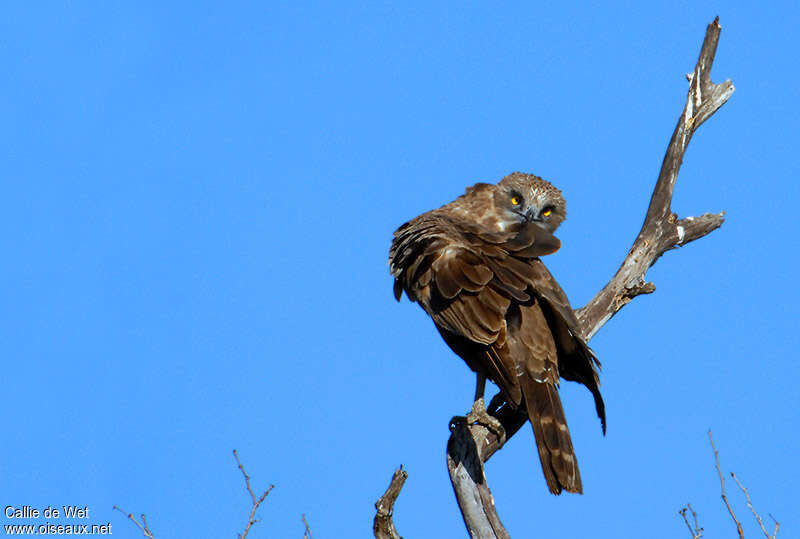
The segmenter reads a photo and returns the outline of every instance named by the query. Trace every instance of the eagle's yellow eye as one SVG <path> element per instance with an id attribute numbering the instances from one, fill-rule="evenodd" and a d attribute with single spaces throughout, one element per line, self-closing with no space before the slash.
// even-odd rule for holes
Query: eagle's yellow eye
<path id="1" fill-rule="evenodd" d="M 520 198 L 516 196 L 512 196 L 511 201 L 512 204 L 516 206 L 520 204 Z"/>
<path id="2" fill-rule="evenodd" d="M 547 217 L 551 215 L 552 211 L 553 210 L 549 208 L 545 210 L 544 210 L 542 214 L 545 217 Z"/>

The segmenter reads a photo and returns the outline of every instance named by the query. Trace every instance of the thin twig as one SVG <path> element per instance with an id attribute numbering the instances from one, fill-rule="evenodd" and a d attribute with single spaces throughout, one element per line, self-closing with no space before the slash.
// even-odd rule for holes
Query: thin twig
<path id="1" fill-rule="evenodd" d="M 735 480 L 737 484 L 744 493 L 749 507 L 752 513 L 756 519 L 762 531 L 767 539 L 774 539 L 775 535 L 772 536 L 768 533 L 763 524 L 762 520 L 754 508 L 751 501 L 748 491 L 736 477 L 735 473 L 731 472 L 731 477 Z M 777 520 L 776 523 L 776 529 L 775 534 L 777 533 Z"/>
<path id="2" fill-rule="evenodd" d="M 773 514 L 768 513 L 768 514 L 775 524 L 775 529 L 772 536 L 773 539 L 777 536 L 777 534 L 779 527 L 780 524 L 779 523 L 772 515 Z"/>
<path id="3" fill-rule="evenodd" d="M 238 535 L 239 539 L 245 539 L 247 536 L 252 525 L 259 521 L 254 517 L 259 506 L 274 487 L 274 485 L 272 485 L 257 499 L 251 487 L 250 478 L 241 464 L 237 451 L 234 448 L 233 453 L 236 460 L 237 464 L 245 479 L 247 490 L 251 497 L 252 505 L 250 515 L 245 529 L 243 533 Z"/>
<path id="4" fill-rule="evenodd" d="M 302 521 L 304 525 L 305 528 L 304 533 L 304 539 L 313 539 L 313 536 L 310 528 L 306 520 L 305 514 L 303 514 L 302 517 Z"/>
<path id="5" fill-rule="evenodd" d="M 681 509 L 679 513 L 683 518 L 689 530 L 692 535 L 692 539 L 699 539 L 703 537 L 703 528 L 700 528 L 698 522 L 697 518 L 697 514 L 690 505 L 692 504 L 687 504 L 687 507 Z M 694 522 L 694 529 L 690 524 L 686 515 L 687 509 L 691 512 Z"/>
<path id="6" fill-rule="evenodd" d="M 142 523 L 140 524 L 137 520 L 132 513 L 129 513 L 114 505 L 112 509 L 120 512 L 126 516 L 130 520 L 138 527 L 144 536 L 150 539 L 154 539 L 153 532 L 149 528 L 147 523 L 145 514 L 143 512 L 141 515 Z"/>
<path id="7" fill-rule="evenodd" d="M 708 433 L 709 438 L 715 458 L 716 466 L 720 480 L 721 486 L 721 496 L 737 528 L 739 539 L 744 539 L 743 530 L 741 524 L 737 519 L 727 499 L 725 492 L 725 487 L 724 478 L 720 468 L 718 453 L 714 444 L 710 429 Z"/>

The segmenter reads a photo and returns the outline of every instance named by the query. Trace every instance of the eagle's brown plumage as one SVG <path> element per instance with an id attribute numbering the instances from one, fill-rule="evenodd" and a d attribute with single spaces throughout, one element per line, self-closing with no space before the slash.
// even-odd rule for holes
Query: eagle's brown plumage
<path id="1" fill-rule="evenodd" d="M 578 322 L 564 293 L 539 258 L 560 249 L 560 241 L 551 234 L 566 217 L 565 202 L 559 190 L 540 178 L 529 174 L 513 173 L 495 185 L 479 183 L 467 189 L 466 193 L 451 203 L 421 215 L 401 226 L 394 234 L 389 260 L 391 272 L 395 278 L 394 293 L 399 301 L 403 291 L 430 315 L 444 340 L 479 375 L 479 388 L 484 375 L 495 382 L 511 405 L 526 408 L 535 436 L 544 474 L 550 491 L 558 495 L 562 489 L 572 492 L 582 492 L 580 475 L 558 390 L 559 376 L 585 385 L 593 393 L 597 412 L 605 432 L 604 404 L 598 388 L 598 360 L 578 333 Z"/>

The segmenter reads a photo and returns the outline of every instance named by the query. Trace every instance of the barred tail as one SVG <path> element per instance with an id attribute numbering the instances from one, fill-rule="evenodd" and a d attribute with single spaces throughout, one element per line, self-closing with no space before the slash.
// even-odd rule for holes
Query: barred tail
<path id="1" fill-rule="evenodd" d="M 533 428 L 544 475 L 551 493 L 560 494 L 562 490 L 582 494 L 582 485 L 579 471 L 563 409 L 557 388 L 549 383 L 538 382 L 529 376 L 521 376 L 519 380 L 522 388 L 530 422 Z"/>

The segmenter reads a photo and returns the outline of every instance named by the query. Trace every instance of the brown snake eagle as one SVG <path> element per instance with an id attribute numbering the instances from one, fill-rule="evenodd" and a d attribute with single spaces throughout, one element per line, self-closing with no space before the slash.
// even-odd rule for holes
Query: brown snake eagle
<path id="1" fill-rule="evenodd" d="M 539 258 L 559 250 L 561 242 L 552 234 L 566 217 L 565 201 L 558 189 L 537 176 L 516 172 L 505 177 L 497 184 L 476 183 L 455 201 L 416 217 L 396 229 L 388 258 L 397 301 L 404 292 L 430 315 L 445 342 L 477 373 L 475 403 L 467 418 L 498 429 L 500 423 L 486 412 L 483 399 L 486 378 L 498 385 L 507 404 L 526 410 L 534 433 L 544 475 L 551 493 L 582 492 L 582 482 L 558 391 L 559 377 L 584 384 L 591 392 L 605 434 L 605 408 L 598 386 L 598 359 L 580 336 L 579 323 L 563 291 Z"/>

